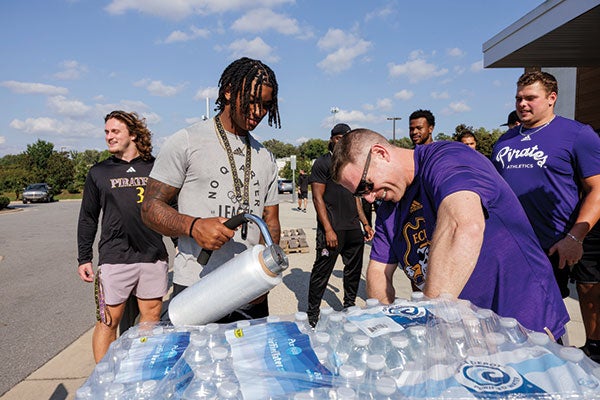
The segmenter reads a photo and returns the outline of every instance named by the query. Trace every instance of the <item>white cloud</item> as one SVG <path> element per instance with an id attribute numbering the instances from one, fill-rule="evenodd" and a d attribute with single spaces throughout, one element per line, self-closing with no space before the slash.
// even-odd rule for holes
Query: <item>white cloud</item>
<path id="1" fill-rule="evenodd" d="M 141 117 L 145 118 L 146 120 L 147 125 L 157 124 L 161 122 L 162 118 L 157 114 L 153 112 L 142 112 L 140 113 Z"/>
<path id="2" fill-rule="evenodd" d="M 236 31 L 241 32 L 257 33 L 272 30 L 285 35 L 298 35 L 301 31 L 296 19 L 290 18 L 283 14 L 276 13 L 269 9 L 262 8 L 252 10 L 238 19 L 233 23 L 231 28 Z"/>
<path id="3" fill-rule="evenodd" d="M 431 97 L 434 99 L 448 99 L 449 97 L 449 96 L 448 92 L 444 91 L 445 92 L 433 92 L 431 93 Z"/>
<path id="4" fill-rule="evenodd" d="M 394 9 L 390 6 L 389 5 L 382 8 L 374 10 L 375 11 L 370 12 L 365 15 L 365 21 L 369 21 L 373 19 L 383 19 L 394 13 Z"/>
<path id="5" fill-rule="evenodd" d="M 61 80 L 75 80 L 79 79 L 88 71 L 87 67 L 74 60 L 68 60 L 61 63 L 62 70 L 54 74 L 54 78 Z"/>
<path id="6" fill-rule="evenodd" d="M 6 138 L 4 136 L 0 136 L 0 144 L 4 144 L 6 142 Z"/>
<path id="7" fill-rule="evenodd" d="M 190 125 L 194 124 L 203 120 L 202 117 L 193 117 L 189 118 L 185 118 L 185 120 L 186 124 Z"/>
<path id="8" fill-rule="evenodd" d="M 389 110 L 392 108 L 393 104 L 392 100 L 388 98 L 383 98 L 385 99 L 378 99 L 375 104 L 365 104 L 364 103 L 363 108 L 368 111 L 379 110 Z"/>
<path id="9" fill-rule="evenodd" d="M 133 85 L 137 87 L 142 87 L 146 89 L 149 93 L 156 96 L 165 97 L 170 97 L 174 96 L 180 92 L 185 88 L 185 83 L 177 86 L 166 85 L 161 80 L 155 80 L 143 79 L 136 82 L 135 81 Z"/>
<path id="10" fill-rule="evenodd" d="M 317 44 L 320 49 L 327 51 L 331 51 L 325 58 L 316 65 L 327 73 L 337 73 L 349 69 L 356 58 L 366 53 L 371 48 L 372 43 L 361 38 L 353 34 L 345 32 L 339 29 L 329 29 L 325 36 L 320 39 Z"/>
<path id="11" fill-rule="evenodd" d="M 197 91 L 195 97 L 194 95 L 194 100 L 203 100 L 208 97 L 209 98 L 215 100 L 218 96 L 218 94 L 219 88 L 215 86 L 216 87 L 211 87 L 200 89 Z"/>
<path id="12" fill-rule="evenodd" d="M 252 40 L 240 39 L 229 44 L 227 48 L 231 52 L 230 59 L 237 59 L 245 56 L 256 59 L 259 59 L 266 62 L 275 62 L 279 61 L 279 57 L 273 54 L 274 49 L 266 43 L 259 37 L 257 37 Z"/>
<path id="13" fill-rule="evenodd" d="M 481 60 L 471 64 L 470 69 L 473 72 L 479 72 L 483 70 L 484 69 L 483 64 L 483 60 Z"/>
<path id="14" fill-rule="evenodd" d="M 202 15 L 207 15 L 217 13 L 223 13 L 229 11 L 238 11 L 245 8 L 272 7 L 287 3 L 293 3 L 295 0 L 253 0 L 251 3 L 246 0 L 173 0 L 169 1 L 159 0 L 114 0 L 104 9 L 111 14 L 121 15 L 129 11 L 137 11 L 143 14 L 147 14 L 159 17 L 176 20 L 185 18 L 195 14 Z"/>
<path id="15" fill-rule="evenodd" d="M 428 63 L 424 58 L 416 58 L 410 60 L 403 64 L 396 64 L 392 63 L 388 64 L 389 74 L 392 77 L 400 76 L 404 75 L 408 77 L 410 83 L 414 83 L 446 74 L 448 70 L 444 68 L 438 68 L 436 65 Z"/>
<path id="16" fill-rule="evenodd" d="M 28 118 L 24 120 L 14 119 L 9 125 L 10 127 L 28 134 L 41 134 L 43 133 L 56 134 L 62 137 L 82 138 L 95 137 L 101 137 L 104 135 L 102 129 L 89 123 L 67 119 L 61 120 L 45 117 L 38 118 Z"/>
<path id="17" fill-rule="evenodd" d="M 449 108 L 452 112 L 457 113 L 461 113 L 470 111 L 472 109 L 463 101 L 457 101 L 459 102 L 454 102 L 450 103 Z"/>
<path id="18" fill-rule="evenodd" d="M 344 110 L 340 109 L 338 113 L 327 118 L 322 122 L 321 126 L 325 128 L 331 129 L 334 124 L 342 122 L 349 124 L 353 129 L 361 125 L 374 123 L 381 122 L 382 117 L 373 114 L 367 113 L 357 110 Z"/>
<path id="19" fill-rule="evenodd" d="M 189 33 L 178 30 L 172 32 L 164 41 L 164 43 L 186 42 L 189 41 L 194 40 L 198 38 L 208 38 L 210 35 L 210 31 L 192 26 L 191 25 Z"/>
<path id="20" fill-rule="evenodd" d="M 455 48 L 448 49 L 447 52 L 448 55 L 454 57 L 461 57 L 465 55 L 465 52 L 459 48 Z"/>
<path id="21" fill-rule="evenodd" d="M 69 93 L 67 88 L 50 85 L 40 83 L 22 82 L 12 81 L 4 81 L 0 83 L 0 86 L 4 86 L 10 90 L 14 93 L 23 94 L 33 94 L 56 95 L 63 95 Z"/>
<path id="22" fill-rule="evenodd" d="M 82 102 L 78 100 L 69 100 L 63 96 L 50 96 L 47 102 L 50 109 L 54 112 L 61 115 L 72 117 L 80 117 L 86 115 L 91 109 L 91 107 L 86 105 Z"/>
<path id="23" fill-rule="evenodd" d="M 414 92 L 404 89 L 394 94 L 394 97 L 401 100 L 407 100 L 411 99 L 414 95 Z"/>

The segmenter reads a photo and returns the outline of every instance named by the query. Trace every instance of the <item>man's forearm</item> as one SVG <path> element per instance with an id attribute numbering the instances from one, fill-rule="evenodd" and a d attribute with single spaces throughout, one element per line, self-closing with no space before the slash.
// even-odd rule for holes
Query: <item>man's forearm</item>
<path id="1" fill-rule="evenodd" d="M 143 222 L 149 227 L 157 232 L 170 237 L 188 236 L 191 225 L 195 217 L 181 214 L 170 205 L 178 193 L 177 189 L 161 183 L 151 178 L 150 178 L 147 185 L 145 198 L 142 204 L 141 215 Z"/>
<path id="2" fill-rule="evenodd" d="M 395 298 L 395 290 L 392 279 L 395 266 L 388 264 L 384 264 L 371 260 L 369 263 L 367 270 L 366 283 L 366 289 L 368 298 L 375 298 L 384 304 L 390 304 L 394 302 Z"/>

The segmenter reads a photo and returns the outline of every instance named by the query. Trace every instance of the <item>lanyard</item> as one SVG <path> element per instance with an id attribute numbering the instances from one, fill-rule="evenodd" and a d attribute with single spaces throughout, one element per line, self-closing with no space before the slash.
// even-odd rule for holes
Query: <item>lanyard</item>
<path id="1" fill-rule="evenodd" d="M 244 171 L 244 189 L 242 193 L 242 183 L 238 176 L 238 173 L 234 158 L 234 155 L 226 133 L 221 122 L 220 115 L 216 115 L 214 119 L 216 130 L 222 144 L 226 151 L 232 174 L 236 201 L 241 204 L 242 212 L 246 213 L 249 212 L 249 193 L 251 170 L 251 152 L 250 139 L 248 135 L 246 135 L 246 149 Z M 246 223 L 242 228 L 242 236 L 245 237 Z"/>

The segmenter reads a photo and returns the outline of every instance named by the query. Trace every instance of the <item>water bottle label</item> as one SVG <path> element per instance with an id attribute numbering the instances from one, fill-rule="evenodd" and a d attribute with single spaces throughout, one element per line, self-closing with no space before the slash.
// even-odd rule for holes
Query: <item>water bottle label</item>
<path id="1" fill-rule="evenodd" d="M 115 382 L 124 383 L 129 383 L 147 380 L 160 380 L 170 371 L 188 346 L 190 333 L 188 332 L 178 332 L 176 333 L 164 334 L 139 338 L 133 341 L 129 350 L 127 357 L 122 360 L 115 376 Z"/>
<path id="2" fill-rule="evenodd" d="M 392 306 L 384 307 L 383 313 L 396 322 L 406 328 L 407 327 L 415 325 L 426 325 L 435 320 L 435 316 L 425 307 L 420 306 L 402 305 L 394 305 Z"/>
<path id="3" fill-rule="evenodd" d="M 228 341 L 231 345 L 234 371 L 240 383 L 241 391 L 245 399 L 263 399 L 269 396 L 281 396 L 322 386 L 331 387 L 332 373 L 320 363 L 310 344 L 309 336 L 301 333 L 294 322 L 280 322 L 250 326 L 243 329 L 243 334 L 235 334 L 233 330 L 227 331 L 226 336 Z"/>
<path id="4" fill-rule="evenodd" d="M 503 398 L 508 397 L 512 395 L 516 397 L 527 397 L 522 395 L 539 395 L 547 393 L 544 390 L 531 382 L 513 368 L 509 366 L 485 362 L 467 361 L 459 367 L 456 377 L 457 381 L 465 387 L 477 397 L 482 398 L 489 398 L 491 395 Z"/>

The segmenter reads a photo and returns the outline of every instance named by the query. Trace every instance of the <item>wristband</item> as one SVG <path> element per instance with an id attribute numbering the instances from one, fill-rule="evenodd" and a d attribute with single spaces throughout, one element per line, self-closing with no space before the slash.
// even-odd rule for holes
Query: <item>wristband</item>
<path id="1" fill-rule="evenodd" d="M 192 238 L 193 238 L 192 234 L 194 225 L 197 221 L 197 220 L 201 219 L 200 217 L 196 217 L 192 222 L 189 229 L 189 233 L 188 236 Z"/>
<path id="2" fill-rule="evenodd" d="M 569 232 L 567 232 L 566 235 L 568 237 L 576 242 L 580 244 L 583 244 L 583 241 L 578 239 L 578 238 Z"/>

